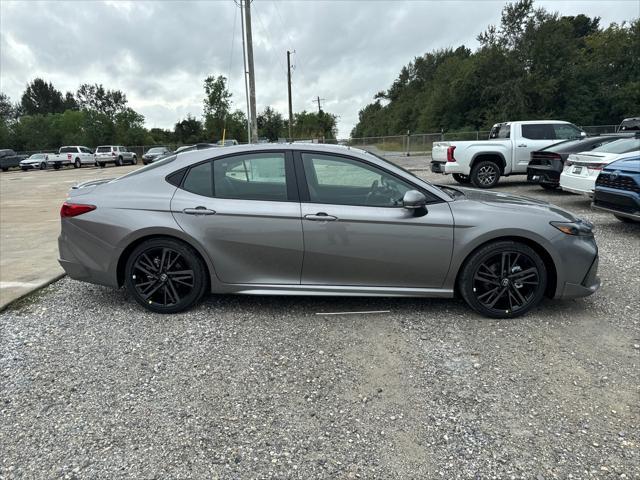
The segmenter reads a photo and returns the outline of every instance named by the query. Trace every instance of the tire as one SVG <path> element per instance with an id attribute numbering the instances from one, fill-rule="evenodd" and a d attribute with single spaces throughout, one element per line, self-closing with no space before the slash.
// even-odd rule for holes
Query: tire
<path id="1" fill-rule="evenodd" d="M 46 162 L 42 162 L 39 167 L 40 170 L 46 170 L 47 166 Z"/>
<path id="2" fill-rule="evenodd" d="M 454 180 L 460 184 L 464 184 L 462 185 L 468 184 L 471 182 L 470 178 L 468 175 L 458 174 L 454 174 L 452 175 L 454 179 Z"/>
<path id="3" fill-rule="evenodd" d="M 81 168 L 81 162 L 79 158 L 76 158 L 73 165 L 75 169 L 80 168 Z"/>
<path id="4" fill-rule="evenodd" d="M 489 160 L 479 161 L 473 166 L 470 177 L 471 183 L 477 188 L 492 188 L 497 184 L 501 175 L 500 168 L 496 162 Z"/>
<path id="5" fill-rule="evenodd" d="M 123 161 L 122 157 L 117 157 L 117 159 L 115 161 L 115 165 L 117 166 L 121 166 L 123 165 Z"/>
<path id="6" fill-rule="evenodd" d="M 99 162 L 98 164 L 100 168 L 105 168 L 106 164 L 105 162 Z"/>
<path id="7" fill-rule="evenodd" d="M 135 154 L 132 158 L 132 165 L 136 165 L 138 162 L 137 157 Z"/>
<path id="8" fill-rule="evenodd" d="M 157 238 L 145 241 L 136 247 L 128 257 L 125 268 L 125 287 L 138 303 L 151 311 L 159 313 L 174 313 L 182 311 L 191 307 L 201 299 L 204 294 L 208 284 L 206 269 L 201 259 L 193 248 L 182 242 L 167 238 Z M 174 272 L 185 272 L 190 271 L 192 275 L 186 274 L 178 275 Z"/>
<path id="9" fill-rule="evenodd" d="M 624 223 L 639 223 L 633 219 L 619 215 L 614 214 L 614 217 L 620 221 Z"/>
<path id="10" fill-rule="evenodd" d="M 484 316 L 492 318 L 514 318 L 524 314 L 539 304 L 543 297 L 547 286 L 547 270 L 541 257 L 531 248 L 524 244 L 512 241 L 495 241 L 473 252 L 466 260 L 458 278 L 458 289 L 466 303 L 474 310 Z"/>
<path id="11" fill-rule="evenodd" d="M 554 190 L 558 189 L 559 185 L 549 184 L 541 183 L 540 185 L 543 189 L 548 190 Z"/>
<path id="12" fill-rule="evenodd" d="M 54 164 L 54 168 L 55 170 L 59 170 L 61 167 L 61 165 L 59 164 Z"/>

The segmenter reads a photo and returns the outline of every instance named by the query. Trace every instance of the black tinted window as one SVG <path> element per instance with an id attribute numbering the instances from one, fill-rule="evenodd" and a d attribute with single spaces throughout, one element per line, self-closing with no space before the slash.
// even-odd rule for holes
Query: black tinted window
<path id="1" fill-rule="evenodd" d="M 287 189 L 285 167 L 285 155 L 281 152 L 269 152 L 267 153 L 246 154 L 214 160 L 214 185 L 215 197 L 220 198 L 275 201 L 287 201 Z"/>
<path id="2" fill-rule="evenodd" d="M 555 132 L 552 124 L 523 124 L 522 127 L 522 137 L 529 139 L 551 140 L 556 139 Z"/>
<path id="3" fill-rule="evenodd" d="M 211 166 L 211 162 L 207 162 L 195 166 L 190 169 L 185 178 L 183 184 L 183 189 L 195 194 L 204 196 L 213 197 L 212 171 Z"/>

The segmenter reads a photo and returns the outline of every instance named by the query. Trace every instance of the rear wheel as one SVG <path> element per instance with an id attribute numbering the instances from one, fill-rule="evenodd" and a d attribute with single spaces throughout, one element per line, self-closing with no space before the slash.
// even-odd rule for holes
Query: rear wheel
<path id="1" fill-rule="evenodd" d="M 454 174 L 452 175 L 455 181 L 461 184 L 469 184 L 471 181 L 469 176 L 468 175 L 458 174 Z"/>
<path id="2" fill-rule="evenodd" d="M 76 158 L 74 162 L 74 168 L 76 168 L 76 169 L 81 167 L 81 162 L 79 158 Z"/>
<path id="3" fill-rule="evenodd" d="M 170 239 L 152 239 L 142 243 L 132 252 L 127 261 L 125 269 L 125 285 L 128 291 L 135 299 L 139 303 L 151 311 L 162 313 L 175 313 L 186 309 L 194 305 L 203 295 L 207 286 L 206 271 L 202 261 L 194 250 L 189 246 L 181 242 Z"/>
<path id="4" fill-rule="evenodd" d="M 489 160 L 479 161 L 473 166 L 470 177 L 471 183 L 478 188 L 492 188 L 497 184 L 501 175 L 500 168 L 496 162 Z"/>
<path id="5" fill-rule="evenodd" d="M 458 286 L 460 293 L 469 306 L 482 315 L 493 318 L 512 318 L 523 314 L 536 306 L 543 298 L 547 284 L 547 272 L 544 262 L 534 250 L 522 243 L 510 241 L 498 241 L 489 244 L 475 252 L 467 259 L 459 277 Z"/>

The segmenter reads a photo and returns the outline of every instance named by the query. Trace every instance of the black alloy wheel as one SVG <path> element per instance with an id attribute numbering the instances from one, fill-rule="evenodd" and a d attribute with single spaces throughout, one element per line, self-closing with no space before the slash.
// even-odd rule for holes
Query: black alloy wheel
<path id="1" fill-rule="evenodd" d="M 207 284 L 205 269 L 200 259 L 194 250 L 185 244 L 171 239 L 155 239 L 143 243 L 134 250 L 127 261 L 126 270 L 126 288 L 134 297 L 138 303 L 155 312 L 162 313 L 174 313 L 188 308 L 197 302 L 203 295 Z"/>
<path id="2" fill-rule="evenodd" d="M 539 303 L 544 295 L 547 283 L 547 272 L 543 261 L 535 251 L 526 245 L 515 242 L 504 241 L 491 244 L 474 253 L 464 266 L 460 279 L 459 289 L 464 299 L 473 309 L 486 316 L 494 318 L 511 318 L 524 314 Z"/>

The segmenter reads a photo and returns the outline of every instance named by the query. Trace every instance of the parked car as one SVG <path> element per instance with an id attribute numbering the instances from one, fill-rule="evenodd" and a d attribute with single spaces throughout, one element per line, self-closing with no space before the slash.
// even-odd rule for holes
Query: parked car
<path id="1" fill-rule="evenodd" d="M 238 145 L 238 141 L 234 139 L 227 139 L 223 141 L 221 140 L 220 139 L 217 143 L 218 146 L 233 146 Z M 266 143 L 264 142 L 258 142 L 261 143 Z"/>
<path id="2" fill-rule="evenodd" d="M 630 117 L 632 118 L 627 118 L 622 121 L 617 130 L 618 132 L 633 131 L 640 131 L 640 117 Z"/>
<path id="3" fill-rule="evenodd" d="M 179 147 L 175 150 L 175 153 L 181 153 L 196 150 L 200 150 L 219 147 L 218 146 L 217 144 L 205 143 L 197 143 L 199 144 L 190 145 L 186 145 Z"/>
<path id="4" fill-rule="evenodd" d="M 117 179 L 88 182 L 72 188 L 61 210 L 60 263 L 71 278 L 116 287 L 125 286 L 137 302 L 154 312 L 171 313 L 190 307 L 207 292 L 289 295 L 454 297 L 458 292 L 476 312 L 496 318 L 515 317 L 535 307 L 544 296 L 570 298 L 590 295 L 599 288 L 597 250 L 591 225 L 570 213 L 542 201 L 473 189 L 438 187 L 370 153 L 334 145 L 272 144 L 239 146 L 231 149 L 206 149 L 167 157 Z"/>
<path id="5" fill-rule="evenodd" d="M 112 163 L 116 166 L 121 166 L 128 162 L 133 165 L 137 164 L 137 155 L 133 152 L 129 151 L 125 146 L 119 146 L 108 145 L 106 146 L 97 146 L 94 157 L 94 162 L 97 166 L 104 167 L 109 163 Z"/>
<path id="6" fill-rule="evenodd" d="M 51 166 L 55 169 L 59 169 L 67 165 L 73 165 L 75 168 L 79 168 L 83 165 L 91 164 L 92 165 L 95 163 L 93 153 L 90 149 L 84 146 L 62 146 L 57 154 L 52 154 L 48 155 L 47 166 Z"/>
<path id="7" fill-rule="evenodd" d="M 633 152 L 640 152 L 640 135 L 620 139 L 603 145 L 588 152 L 579 153 L 570 155 L 565 163 L 564 169 L 560 177 L 560 185 L 563 190 L 573 193 L 592 196 L 595 186 L 595 182 L 598 176 L 604 167 L 610 163 L 621 158 L 627 154 Z"/>
<path id="8" fill-rule="evenodd" d="M 0 169 L 4 172 L 8 171 L 11 167 L 19 167 L 21 161 L 27 157 L 27 155 L 17 155 L 15 151 L 10 149 L 0 149 Z"/>
<path id="9" fill-rule="evenodd" d="M 559 187 L 560 183 L 560 175 L 563 170 L 565 161 L 571 153 L 586 152 L 599 147 L 607 143 L 624 137 L 625 135 L 610 134 L 591 137 L 583 137 L 573 140 L 568 140 L 557 143 L 543 149 L 531 153 L 531 159 L 527 168 L 527 180 L 532 183 L 538 183 L 542 187 L 546 189 L 554 189 Z"/>
<path id="10" fill-rule="evenodd" d="M 497 185 L 501 176 L 507 176 L 517 174 L 525 174 L 530 160 L 530 153 L 563 140 L 586 136 L 585 132 L 573 124 L 562 121 L 544 120 L 546 121 L 527 121 L 499 123 L 493 126 L 488 140 L 478 141 L 450 141 L 433 143 L 431 169 L 434 173 L 451 174 L 455 180 L 462 184 L 470 183 L 479 188 L 490 188 Z"/>
<path id="11" fill-rule="evenodd" d="M 597 209 L 603 210 L 611 213 L 620 220 L 626 222 L 631 221 L 640 222 L 640 156 L 634 155 L 625 157 L 606 166 L 596 180 L 595 188 L 592 206 Z"/>
<path id="12" fill-rule="evenodd" d="M 156 160 L 168 155 L 172 153 L 167 147 L 163 146 L 159 146 L 157 147 L 153 147 L 148 150 L 142 157 L 143 164 L 146 165 Z"/>
<path id="13" fill-rule="evenodd" d="M 32 169 L 38 169 L 42 170 L 46 169 L 47 165 L 48 154 L 44 153 L 36 153 L 21 161 L 19 165 L 22 170 L 25 171 Z"/>

